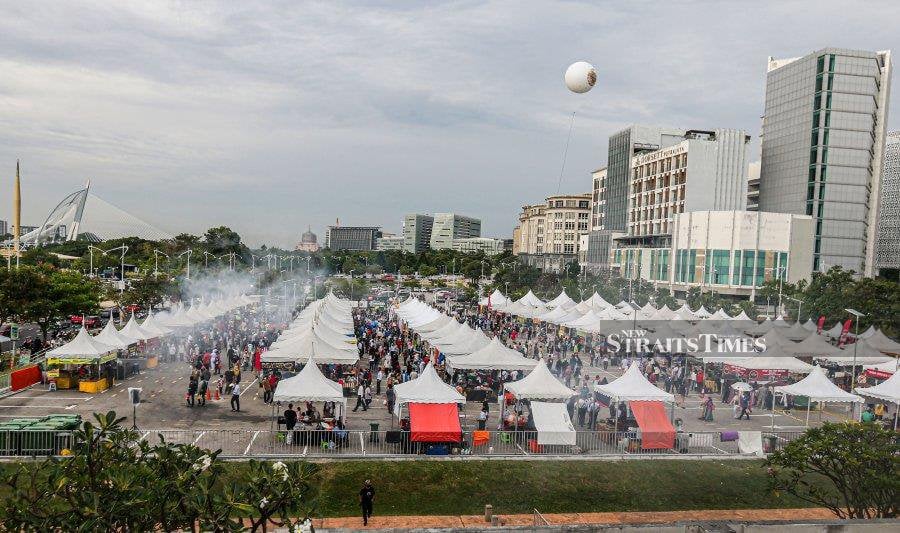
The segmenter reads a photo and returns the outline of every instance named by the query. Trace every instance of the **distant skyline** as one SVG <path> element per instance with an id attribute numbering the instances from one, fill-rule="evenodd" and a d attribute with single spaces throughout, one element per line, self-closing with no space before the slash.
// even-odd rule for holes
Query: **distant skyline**
<path id="1" fill-rule="evenodd" d="M 737 128 L 752 134 L 751 161 L 758 161 L 767 57 L 797 57 L 827 46 L 872 50 L 900 50 L 899 2 L 875 1 L 851 5 L 840 1 L 732 3 L 458 2 L 37 2 L 0 5 L 0 219 L 10 220 L 16 158 L 22 162 L 23 224 L 35 226 L 62 197 L 90 180 L 96 195 L 170 233 L 201 233 L 212 226 L 229 225 L 249 243 L 293 247 L 309 225 L 324 243 L 324 228 L 339 218 L 344 225 L 377 225 L 399 234 L 404 213 L 453 212 L 481 218 L 483 236 L 510 238 L 520 205 L 539 202 L 556 191 L 572 111 L 577 115 L 560 192 L 589 192 L 591 171 L 606 164 L 607 136 L 634 122 L 688 128 Z M 589 94 L 568 93 L 562 81 L 566 66 L 581 59 L 596 66 L 599 82 Z M 900 130 L 900 113 L 888 113 L 888 130 Z"/>

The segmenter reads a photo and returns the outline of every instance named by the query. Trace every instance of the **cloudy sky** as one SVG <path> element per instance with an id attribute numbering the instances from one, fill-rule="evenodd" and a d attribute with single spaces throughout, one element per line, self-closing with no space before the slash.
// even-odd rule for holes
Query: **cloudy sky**
<path id="1" fill-rule="evenodd" d="M 17 157 L 23 163 L 25 224 L 36 224 L 63 195 L 91 178 L 96 195 L 170 232 L 201 232 L 212 225 L 229 224 L 250 243 L 290 245 L 309 224 L 318 234 L 338 217 L 342 224 L 374 224 L 399 232 L 403 213 L 453 211 L 480 217 L 487 236 L 510 237 L 519 207 L 556 192 L 571 112 L 578 112 L 561 189 L 565 192 L 588 191 L 590 170 L 606 164 L 607 136 L 630 123 L 653 123 L 689 128 L 739 127 L 758 137 L 767 57 L 795 57 L 825 46 L 900 50 L 900 1 L 866 2 L 851 8 L 847 1 L 727 2 L 385 2 L 160 2 L 3 2 L 0 14 L 0 174 L 11 178 Z M 599 73 L 598 87 L 586 95 L 568 94 L 561 79 L 567 65 L 579 59 L 594 63 Z M 10 186 L 0 188 L 0 218 L 10 217 Z M 893 112 L 888 127 L 900 130 L 900 113 Z"/>

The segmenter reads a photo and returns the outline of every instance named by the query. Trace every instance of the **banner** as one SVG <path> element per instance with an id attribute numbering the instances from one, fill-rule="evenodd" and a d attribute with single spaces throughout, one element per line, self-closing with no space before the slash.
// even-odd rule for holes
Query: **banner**
<path id="1" fill-rule="evenodd" d="M 825 321 L 825 316 L 823 315 L 821 316 L 820 316 L 817 322 L 817 333 L 820 335 L 824 327 Z"/>
<path id="2" fill-rule="evenodd" d="M 844 323 L 840 334 L 838 346 L 843 347 L 847 340 L 849 330 L 852 323 L 852 319 L 847 319 Z"/>

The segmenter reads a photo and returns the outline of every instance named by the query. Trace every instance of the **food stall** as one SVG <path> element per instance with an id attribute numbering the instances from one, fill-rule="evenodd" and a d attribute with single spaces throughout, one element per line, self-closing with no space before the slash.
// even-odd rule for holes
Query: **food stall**
<path id="1" fill-rule="evenodd" d="M 504 392 L 501 396 L 501 417 L 505 429 L 514 429 L 525 425 L 519 414 L 522 410 L 522 404 L 534 400 L 565 402 L 577 393 L 567 387 L 552 375 L 544 361 L 540 360 L 528 375 L 520 380 L 504 384 Z M 509 414 L 506 410 L 511 406 L 513 407 Z"/>
<path id="2" fill-rule="evenodd" d="M 292 377 L 279 381 L 273 394 L 273 407 L 296 403 L 299 409 L 299 402 L 332 402 L 341 407 L 339 412 L 332 417 L 318 416 L 318 410 L 313 415 L 303 414 L 299 417 L 296 433 L 302 430 L 309 431 L 336 431 L 340 433 L 343 429 L 347 403 L 340 385 L 326 377 L 318 367 L 312 355 L 310 355 L 301 371 Z M 301 439 L 297 434 L 289 442 L 306 442 L 310 439 Z M 339 442 L 346 433 L 336 435 L 332 442 Z M 273 412 L 273 421 L 277 414 Z"/>
<path id="3" fill-rule="evenodd" d="M 623 375 L 609 383 L 595 385 L 595 392 L 609 399 L 611 405 L 616 405 L 617 416 L 610 424 L 615 432 L 626 432 L 623 441 L 619 443 L 625 451 L 636 452 L 644 450 L 671 449 L 675 447 L 675 429 L 671 422 L 672 416 L 665 416 L 665 403 L 674 408 L 674 395 L 661 390 L 646 379 L 641 372 L 636 360 Z M 637 427 L 629 426 L 632 416 Z"/>
<path id="4" fill-rule="evenodd" d="M 96 393 L 109 388 L 111 384 L 113 368 L 109 365 L 117 360 L 116 347 L 108 345 L 96 340 L 88 334 L 86 329 L 82 327 L 74 339 L 67 343 L 48 352 L 46 357 L 48 382 L 55 385 L 57 389 L 74 389 L 77 385 L 79 392 Z"/>
<path id="5" fill-rule="evenodd" d="M 774 392 L 778 394 L 796 396 L 802 396 L 808 398 L 807 405 L 806 426 L 809 427 L 810 408 L 813 401 L 821 404 L 827 402 L 850 403 L 860 403 L 864 400 L 859 396 L 846 392 L 830 381 L 822 367 L 815 366 L 803 380 L 789 385 L 774 387 Z"/>
<path id="6" fill-rule="evenodd" d="M 895 372 L 887 380 L 877 385 L 869 387 L 855 387 L 854 392 L 865 397 L 892 404 L 894 412 L 893 421 L 893 427 L 896 431 L 898 427 L 898 413 L 900 413 L 900 372 Z"/>

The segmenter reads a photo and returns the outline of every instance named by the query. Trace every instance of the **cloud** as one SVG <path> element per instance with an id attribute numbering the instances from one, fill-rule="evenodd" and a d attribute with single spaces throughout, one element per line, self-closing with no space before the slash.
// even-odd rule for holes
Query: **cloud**
<path id="1" fill-rule="evenodd" d="M 170 232 L 199 232 L 226 223 L 252 243 L 291 245 L 309 223 L 318 231 L 338 217 L 345 223 L 378 224 L 397 232 L 404 212 L 453 210 L 483 218 L 486 235 L 510 236 L 518 208 L 555 192 L 571 112 L 577 113 L 562 190 L 589 190 L 591 170 L 605 164 L 608 135 L 633 122 L 700 128 L 733 127 L 758 135 L 763 105 L 766 56 L 789 57 L 830 45 L 867 49 L 898 49 L 894 25 L 900 6 L 891 2 L 870 2 L 850 10 L 839 1 L 754 4 L 715 3 L 477 2 L 94 2 L 7 3 L 0 7 L 0 167 L 10 176 L 16 158 L 23 159 L 25 222 L 33 224 L 66 192 L 91 177 L 96 194 Z M 593 62 L 601 73 L 599 85 L 585 96 L 567 93 L 561 79 L 566 66 L 577 59 Z M 823 35 L 820 28 L 833 26 L 834 14 L 841 13 L 841 33 Z M 0 217 L 8 216 L 8 202 L 0 202 Z M 892 113 L 890 127 L 897 129 L 898 113 Z"/>

